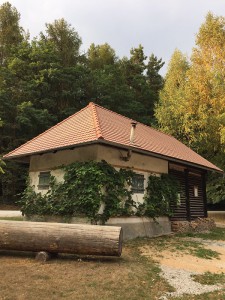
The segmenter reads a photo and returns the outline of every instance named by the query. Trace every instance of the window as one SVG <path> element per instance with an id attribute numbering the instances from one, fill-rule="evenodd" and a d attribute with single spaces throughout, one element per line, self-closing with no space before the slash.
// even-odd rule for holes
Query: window
<path id="1" fill-rule="evenodd" d="M 134 175 L 132 179 L 132 192 L 135 193 L 144 193 L 144 175 L 140 174 L 134 174 Z"/>
<path id="2" fill-rule="evenodd" d="M 198 186 L 194 186 L 194 197 L 198 197 Z"/>
<path id="3" fill-rule="evenodd" d="M 50 171 L 46 171 L 48 172 L 40 172 L 39 177 L 39 181 L 38 188 L 41 189 L 49 189 L 50 177 Z"/>
<path id="4" fill-rule="evenodd" d="M 181 206 L 181 193 L 178 193 L 177 196 L 177 206 Z"/>

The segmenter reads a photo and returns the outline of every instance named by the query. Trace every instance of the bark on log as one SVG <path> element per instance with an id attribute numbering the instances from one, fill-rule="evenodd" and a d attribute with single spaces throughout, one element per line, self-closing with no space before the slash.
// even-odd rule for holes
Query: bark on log
<path id="1" fill-rule="evenodd" d="M 49 223 L 39 222 L 7 221 L 2 220 L 0 223 L 0 250 L 8 250 L 31 251 L 35 252 L 42 251 L 53 253 L 66 253 L 77 254 L 92 255 L 115 256 L 120 256 L 122 252 L 122 228 L 114 226 L 107 226 L 76 224 Z"/>

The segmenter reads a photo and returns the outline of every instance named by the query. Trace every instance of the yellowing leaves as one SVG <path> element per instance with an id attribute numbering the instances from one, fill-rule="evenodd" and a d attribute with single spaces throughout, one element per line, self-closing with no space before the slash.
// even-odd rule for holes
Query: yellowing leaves
<path id="1" fill-rule="evenodd" d="M 225 108 L 225 18 L 215 16 L 210 13 L 206 17 L 205 23 L 200 28 L 196 41 L 196 46 L 193 50 L 189 66 L 186 59 L 180 51 L 176 50 L 172 57 L 166 77 L 165 85 L 160 95 L 160 101 L 156 108 L 156 117 L 162 130 L 166 131 L 181 139 L 187 144 L 203 153 L 207 152 L 209 156 L 216 152 L 225 150 L 225 126 L 224 122 Z"/>

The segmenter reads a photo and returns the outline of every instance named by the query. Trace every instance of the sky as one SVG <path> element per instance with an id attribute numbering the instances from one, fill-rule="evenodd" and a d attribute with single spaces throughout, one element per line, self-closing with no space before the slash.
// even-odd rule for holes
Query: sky
<path id="1" fill-rule="evenodd" d="M 210 11 L 216 15 L 225 16 L 225 0 L 119 0 L 8 0 L 12 5 L 16 7 L 21 16 L 21 25 L 25 30 L 29 30 L 31 37 L 39 36 L 40 31 L 45 31 L 45 23 L 51 23 L 56 19 L 63 18 L 74 27 L 82 39 L 82 51 L 86 53 L 91 43 L 99 44 L 108 43 L 116 52 L 118 57 L 129 56 L 131 47 L 138 47 L 140 43 L 144 48 L 145 55 L 149 57 L 152 53 L 166 62 L 160 74 L 164 75 L 167 69 L 168 63 L 175 49 L 177 48 L 189 56 L 193 47 L 195 46 L 195 38 L 200 26 L 204 22 L 206 14 Z M 0 5 L 6 1 L 0 0 Z"/>

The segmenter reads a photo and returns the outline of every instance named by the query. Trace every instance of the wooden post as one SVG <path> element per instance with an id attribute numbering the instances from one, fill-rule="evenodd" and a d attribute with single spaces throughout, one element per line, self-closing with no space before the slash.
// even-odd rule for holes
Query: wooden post
<path id="1" fill-rule="evenodd" d="M 189 174 L 189 170 L 186 169 L 185 172 L 185 188 L 186 200 L 186 204 L 187 220 L 189 221 L 191 220 L 190 205 L 189 189 L 189 182 L 188 178 Z"/>
<path id="2" fill-rule="evenodd" d="M 117 256 L 120 256 L 122 252 L 122 227 L 79 224 L 49 223 L 38 222 L 6 221 L 2 220 L 0 223 L 0 249 L 38 252 L 43 251 L 51 253 L 66 253 L 90 255 Z"/>
<path id="3" fill-rule="evenodd" d="M 207 202 L 206 187 L 206 174 L 207 174 L 205 171 L 204 174 L 203 172 L 201 176 L 202 178 L 202 190 L 203 196 L 204 212 L 204 217 L 206 217 L 207 219 L 208 215 L 207 206 Z"/>

